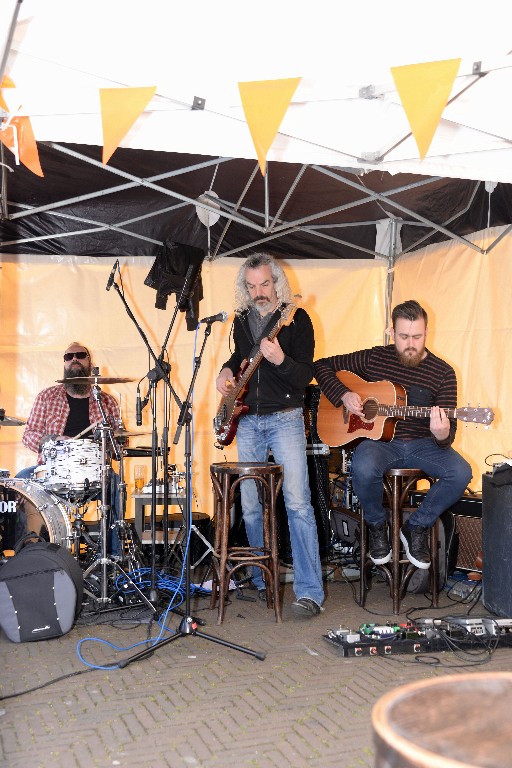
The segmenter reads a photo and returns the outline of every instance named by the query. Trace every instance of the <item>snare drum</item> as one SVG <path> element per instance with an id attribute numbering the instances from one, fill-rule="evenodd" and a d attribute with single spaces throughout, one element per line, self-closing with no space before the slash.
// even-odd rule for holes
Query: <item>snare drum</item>
<path id="1" fill-rule="evenodd" d="M 99 445 L 95 441 L 88 439 L 71 439 L 67 440 L 50 440 L 45 443 L 42 450 L 45 471 L 42 480 L 43 486 L 48 490 L 60 496 L 64 496 L 74 500 L 88 496 L 93 496 L 101 489 L 101 454 Z"/>
<path id="2" fill-rule="evenodd" d="M 49 492 L 44 490 L 37 481 L 14 479 L 0 479 L 0 550 L 13 550 L 18 542 L 28 533 L 33 532 L 45 540 L 62 546 L 71 549 L 72 528 L 70 518 L 71 511 L 66 502 Z"/>

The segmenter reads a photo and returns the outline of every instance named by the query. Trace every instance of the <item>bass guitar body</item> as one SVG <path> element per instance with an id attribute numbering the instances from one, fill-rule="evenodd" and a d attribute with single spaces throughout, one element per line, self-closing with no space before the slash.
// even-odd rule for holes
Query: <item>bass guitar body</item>
<path id="1" fill-rule="evenodd" d="M 247 383 L 240 388 L 235 386 L 236 395 L 224 397 L 214 420 L 214 426 L 217 442 L 222 446 L 229 446 L 233 441 L 237 431 L 239 419 L 248 412 L 249 408 L 244 402 L 248 389 Z M 247 360 L 242 363 L 238 373 L 235 378 L 238 383 L 241 380 L 249 364 Z"/>

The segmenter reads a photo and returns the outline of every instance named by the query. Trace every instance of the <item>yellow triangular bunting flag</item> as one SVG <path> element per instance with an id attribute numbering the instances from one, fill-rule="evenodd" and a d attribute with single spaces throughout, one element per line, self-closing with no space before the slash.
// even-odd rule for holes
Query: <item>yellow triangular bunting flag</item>
<path id="1" fill-rule="evenodd" d="M 0 140 L 9 150 L 18 155 L 19 161 L 31 171 L 40 177 L 44 177 L 40 163 L 37 145 L 31 124 L 30 118 L 26 116 L 16 116 L 11 120 L 10 125 L 0 132 Z M 1 88 L 14 88 L 15 85 L 11 78 L 4 75 L 1 84 Z M 8 108 L 0 92 L 0 106 L 4 111 L 9 112 Z"/>
<path id="2" fill-rule="evenodd" d="M 286 79 L 248 82 L 238 82 L 243 109 L 256 151 L 261 172 L 265 175 L 267 154 L 273 142 L 296 89 L 302 78 L 290 78 Z"/>
<path id="3" fill-rule="evenodd" d="M 12 118 L 10 126 L 0 133 L 0 141 L 14 153 L 16 152 L 16 148 L 13 131 L 16 131 L 17 139 L 17 149 L 20 162 L 36 175 L 43 177 L 44 175 L 40 163 L 37 145 L 31 124 L 30 118 L 25 116 L 20 116 Z"/>
<path id="4" fill-rule="evenodd" d="M 143 111 L 156 91 L 156 87 L 100 89 L 100 97 L 103 133 L 103 149 L 102 162 L 106 164 L 132 126 Z"/>
<path id="5" fill-rule="evenodd" d="M 460 66 L 461 58 L 441 61 L 395 67 L 391 68 L 392 75 L 412 132 L 417 144 L 421 159 L 424 159 L 429 148 L 452 89 L 454 81 Z"/>

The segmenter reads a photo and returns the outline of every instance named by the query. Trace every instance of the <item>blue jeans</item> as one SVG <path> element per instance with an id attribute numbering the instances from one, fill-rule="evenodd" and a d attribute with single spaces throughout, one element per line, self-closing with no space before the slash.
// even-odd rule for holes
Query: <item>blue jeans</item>
<path id="1" fill-rule="evenodd" d="M 34 471 L 38 468 L 38 465 L 35 465 L 28 467 L 21 470 L 15 475 L 15 478 L 26 479 L 31 479 Z"/>
<path id="2" fill-rule="evenodd" d="M 427 527 L 431 527 L 442 513 L 460 499 L 473 476 L 470 464 L 452 448 L 439 448 L 432 437 L 412 440 L 404 440 L 394 439 L 387 443 L 366 439 L 357 446 L 352 459 L 352 482 L 354 491 L 363 508 L 366 522 L 373 525 L 384 522 L 386 515 L 383 505 L 383 476 L 390 468 L 419 468 L 432 477 L 438 479 L 431 487 L 421 504 L 409 517 L 409 524 Z"/>
<path id="3" fill-rule="evenodd" d="M 283 493 L 289 526 L 294 572 L 294 591 L 297 599 L 307 597 L 322 605 L 324 597 L 316 520 L 311 502 L 306 455 L 306 442 L 302 409 L 298 408 L 265 415 L 245 415 L 240 420 L 236 434 L 239 462 L 266 462 L 271 450 L 276 464 L 283 464 Z M 259 547 L 263 545 L 262 512 L 255 481 L 247 480 L 240 483 L 243 517 L 250 546 Z M 261 571 L 255 567 L 253 578 L 254 585 L 259 589 L 264 587 Z"/>

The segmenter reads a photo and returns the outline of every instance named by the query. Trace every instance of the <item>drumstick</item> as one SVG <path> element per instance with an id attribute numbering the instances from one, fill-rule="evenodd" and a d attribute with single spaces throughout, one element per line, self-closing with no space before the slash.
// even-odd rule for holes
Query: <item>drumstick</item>
<path id="1" fill-rule="evenodd" d="M 73 438 L 71 439 L 77 439 L 81 437 L 97 427 L 101 422 L 101 420 L 91 425 L 82 431 Z"/>

